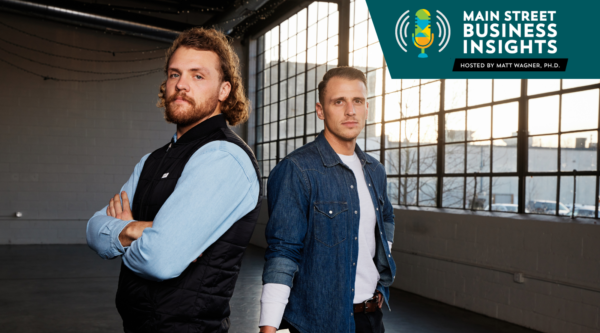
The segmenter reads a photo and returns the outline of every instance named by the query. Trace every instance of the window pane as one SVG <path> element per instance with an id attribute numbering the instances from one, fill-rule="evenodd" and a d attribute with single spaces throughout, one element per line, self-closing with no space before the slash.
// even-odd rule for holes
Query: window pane
<path id="1" fill-rule="evenodd" d="M 433 207 L 436 206 L 437 181 L 437 178 L 431 177 L 420 177 L 419 180 L 419 193 L 418 206 L 429 206 Z"/>
<path id="2" fill-rule="evenodd" d="M 468 177 L 466 181 L 467 185 L 466 196 L 466 202 L 465 209 L 476 210 L 483 210 L 489 207 L 489 193 L 490 189 L 489 182 L 489 177 L 480 177 Z"/>
<path id="3" fill-rule="evenodd" d="M 419 174 L 431 174 L 436 172 L 437 168 L 437 146 L 427 146 L 425 147 L 420 147 L 419 164 Z"/>
<path id="4" fill-rule="evenodd" d="M 518 177 L 492 177 L 492 205 L 491 210 L 493 211 L 518 212 Z"/>
<path id="5" fill-rule="evenodd" d="M 304 129 L 304 116 L 300 116 L 295 118 L 295 136 L 300 136 L 305 134 Z"/>
<path id="6" fill-rule="evenodd" d="M 466 106 L 466 80 L 445 80 L 445 109 L 450 110 L 460 108 Z"/>
<path id="7" fill-rule="evenodd" d="M 435 82 L 431 83 L 421 86 L 421 114 L 426 114 L 435 112 L 439 111 L 440 101 L 440 90 L 441 84 L 440 80 Z"/>
<path id="8" fill-rule="evenodd" d="M 561 132 L 588 129 L 594 129 L 598 127 L 599 105 L 599 89 L 594 89 L 575 93 L 563 94 L 562 99 L 561 122 Z"/>
<path id="9" fill-rule="evenodd" d="M 378 69 L 379 68 L 383 67 L 383 55 L 380 44 L 373 44 L 368 47 L 368 70 Z M 375 34 L 374 30 L 371 34 Z"/>
<path id="10" fill-rule="evenodd" d="M 491 136 L 491 107 L 486 107 L 482 108 L 474 109 L 467 111 L 467 140 L 476 140 L 489 139 Z"/>
<path id="11" fill-rule="evenodd" d="M 381 122 L 382 120 L 382 97 L 375 97 L 377 98 L 372 98 L 368 99 L 369 115 L 368 113 L 367 123 Z"/>
<path id="12" fill-rule="evenodd" d="M 546 176 L 539 177 L 526 177 L 526 212 L 529 213 L 553 215 L 556 214 L 557 206 L 556 200 L 557 190 L 557 177 L 553 176 L 550 177 Z M 560 202 L 558 206 L 559 211 L 559 215 L 567 215 L 569 210 Z"/>
<path id="13" fill-rule="evenodd" d="M 500 101 L 520 97 L 521 85 L 521 79 L 495 79 L 494 82 L 494 101 Z"/>
<path id="14" fill-rule="evenodd" d="M 407 89 L 402 91 L 402 102 L 401 115 L 403 118 L 408 117 L 415 116 L 419 114 L 419 86 L 413 88 Z"/>
<path id="15" fill-rule="evenodd" d="M 401 145 L 404 147 L 410 146 L 414 146 L 418 144 L 418 119 L 411 119 L 409 120 L 401 121 L 400 133 L 401 135 Z"/>
<path id="16" fill-rule="evenodd" d="M 490 79 L 482 80 L 484 79 L 479 79 L 475 80 L 468 80 L 468 106 L 483 104 L 492 102 L 492 80 Z"/>
<path id="17" fill-rule="evenodd" d="M 338 34 L 338 16 L 338 12 L 336 12 L 331 14 L 328 18 L 328 37 L 331 37 Z"/>
<path id="18" fill-rule="evenodd" d="M 464 178 L 460 177 L 447 177 L 443 179 L 443 187 L 442 206 L 450 208 L 463 208 L 464 192 Z"/>
<path id="19" fill-rule="evenodd" d="M 387 180 L 387 192 L 388 198 L 391 204 L 394 205 L 398 205 L 399 203 L 399 184 L 400 186 L 399 178 L 395 177 L 389 177 Z"/>
<path id="20" fill-rule="evenodd" d="M 375 160 L 379 161 L 380 159 L 380 151 L 379 150 L 375 151 L 368 152 L 366 153 L 375 159 Z"/>
<path id="21" fill-rule="evenodd" d="M 399 156 L 400 153 L 398 149 L 395 149 L 391 150 L 386 150 L 385 155 L 385 169 L 388 176 L 391 175 L 395 175 L 399 174 L 400 163 Z"/>
<path id="22" fill-rule="evenodd" d="M 385 124 L 385 148 L 396 148 L 400 146 L 400 126 L 399 122 L 392 122 L 394 123 L 389 123 Z"/>
<path id="23" fill-rule="evenodd" d="M 418 161 L 418 148 L 405 148 L 400 150 L 400 174 L 417 174 Z"/>
<path id="24" fill-rule="evenodd" d="M 399 192 L 400 196 L 399 200 L 401 205 L 416 205 L 417 203 L 416 199 L 417 195 L 417 178 L 400 178 L 400 185 Z"/>
<path id="25" fill-rule="evenodd" d="M 420 118 L 420 136 L 419 141 L 420 145 L 437 143 L 438 135 L 438 130 L 437 132 L 438 124 L 438 116 L 430 116 L 428 117 L 424 117 Z"/>
<path id="26" fill-rule="evenodd" d="M 270 118 L 270 106 L 265 106 L 263 109 L 263 115 L 264 123 L 269 123 L 271 121 Z"/>
<path id="27" fill-rule="evenodd" d="M 573 176 L 562 176 L 560 180 L 560 202 L 564 204 L 569 210 L 568 215 L 570 216 L 573 210 L 577 217 L 594 217 L 595 207 L 595 201 L 594 199 L 596 191 L 596 176 L 578 176 L 576 179 L 576 190 Z M 573 197 L 573 192 L 577 192 L 575 198 Z M 573 200 L 575 199 L 575 209 L 573 206 Z"/>
<path id="28" fill-rule="evenodd" d="M 456 112 L 445 114 L 445 141 L 450 142 L 465 141 L 465 111 Z"/>
<path id="29" fill-rule="evenodd" d="M 493 140 L 493 172 L 517 172 L 517 138 L 512 139 L 507 139 Z"/>
<path id="30" fill-rule="evenodd" d="M 370 125 L 366 126 L 366 138 L 367 150 L 379 149 L 380 147 L 381 129 L 381 124 L 377 124 L 375 125 Z"/>
<path id="31" fill-rule="evenodd" d="M 402 83 L 403 89 L 405 89 L 418 86 L 420 84 L 420 80 L 418 79 L 402 79 Z"/>
<path id="32" fill-rule="evenodd" d="M 445 173 L 464 173 L 465 149 L 464 144 L 449 144 L 445 146 Z"/>
<path id="33" fill-rule="evenodd" d="M 291 152 L 291 149 L 290 151 L 286 153 L 286 142 L 287 141 L 283 140 L 279 142 L 279 154 L 280 158 L 286 157 L 287 153 Z"/>
<path id="34" fill-rule="evenodd" d="M 583 132 L 567 134 L 563 134 L 561 137 L 561 171 L 570 171 L 574 170 L 581 171 L 593 171 L 597 170 L 597 157 L 598 135 L 598 131 L 592 131 L 588 132 Z"/>
<path id="35" fill-rule="evenodd" d="M 402 80 L 400 79 L 392 79 L 390 74 L 389 72 L 389 68 L 386 68 L 386 92 L 392 92 L 397 91 L 401 89 L 401 84 Z"/>
<path id="36" fill-rule="evenodd" d="M 383 79 L 383 71 L 384 70 L 381 69 L 367 73 L 367 91 L 368 97 L 377 96 L 381 95 L 382 93 Z"/>
<path id="37" fill-rule="evenodd" d="M 480 173 L 490 173 L 490 141 L 482 141 L 484 142 L 467 143 L 467 173 L 479 172 Z"/>
<path id="38" fill-rule="evenodd" d="M 539 134 L 554 133 L 558 132 L 559 96 L 556 95 L 543 98 L 531 99 L 529 102 L 529 115 L 528 119 L 529 133 L 530 135 Z"/>
<path id="39" fill-rule="evenodd" d="M 529 139 L 528 160 L 528 167 L 529 171 L 557 171 L 558 147 L 558 135 L 552 135 L 548 136 L 543 136 L 533 137 Z"/>
<path id="40" fill-rule="evenodd" d="M 355 15 L 354 19 L 356 23 L 361 22 L 367 19 L 368 17 L 368 8 L 365 0 L 357 0 L 353 3 L 355 3 Z"/>
<path id="41" fill-rule="evenodd" d="M 366 46 L 367 46 L 368 28 L 368 22 L 366 21 L 356 25 L 354 28 L 354 50 L 357 50 Z"/>
<path id="42" fill-rule="evenodd" d="M 589 85 L 596 84 L 600 83 L 600 79 L 563 79 L 562 88 L 562 89 L 566 89 L 583 86 Z"/>
<path id="43" fill-rule="evenodd" d="M 392 120 L 399 119 L 400 117 L 400 95 L 399 91 L 394 93 L 386 94 L 385 99 L 385 120 Z"/>
<path id="44" fill-rule="evenodd" d="M 515 136 L 517 136 L 519 119 L 518 114 L 519 102 L 515 102 L 511 103 L 503 104 L 493 106 L 493 137 L 497 138 Z"/>
<path id="45" fill-rule="evenodd" d="M 353 67 L 360 70 L 364 72 L 366 71 L 367 63 L 367 50 L 366 48 L 362 48 L 362 49 L 355 51 L 353 55 Z"/>
<path id="46" fill-rule="evenodd" d="M 287 138 L 288 134 L 287 127 L 287 120 L 282 120 L 280 121 L 279 122 L 279 129 L 280 133 L 279 138 Z"/>
<path id="47" fill-rule="evenodd" d="M 528 95 L 532 95 L 544 93 L 548 92 L 557 91 L 560 89 L 560 79 L 529 79 L 527 83 L 528 87 L 527 86 Z"/>

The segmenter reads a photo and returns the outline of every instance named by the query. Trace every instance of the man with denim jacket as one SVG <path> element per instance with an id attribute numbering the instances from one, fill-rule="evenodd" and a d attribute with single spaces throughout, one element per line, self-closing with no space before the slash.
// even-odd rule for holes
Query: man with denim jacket
<path id="1" fill-rule="evenodd" d="M 266 230 L 268 246 L 263 276 L 263 292 L 261 300 L 260 332 L 275 332 L 278 327 L 289 328 L 291 332 L 312 333 L 353 332 L 376 333 L 384 332 L 381 307 L 384 300 L 388 303 L 389 287 L 393 282 L 396 268 L 391 253 L 394 230 L 393 209 L 387 197 L 385 171 L 383 165 L 360 149 L 356 143 L 357 138 L 364 127 L 368 116 L 366 79 L 362 71 L 349 67 L 338 67 L 327 72 L 319 86 L 319 102 L 316 106 L 318 117 L 324 121 L 325 128 L 314 141 L 296 150 L 281 161 L 271 172 L 268 184 L 269 221 Z"/>

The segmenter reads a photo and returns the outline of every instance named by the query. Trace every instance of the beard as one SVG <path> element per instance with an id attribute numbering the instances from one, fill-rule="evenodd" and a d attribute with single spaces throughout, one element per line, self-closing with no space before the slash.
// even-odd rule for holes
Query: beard
<path id="1" fill-rule="evenodd" d="M 179 93 L 175 92 L 166 99 L 164 117 L 167 122 L 175 124 L 182 127 L 188 126 L 205 119 L 211 116 L 219 103 L 217 94 L 208 97 L 201 103 L 197 104 L 195 100 L 183 93 Z M 173 104 L 178 97 L 179 97 L 188 102 L 188 105 L 175 105 Z"/>

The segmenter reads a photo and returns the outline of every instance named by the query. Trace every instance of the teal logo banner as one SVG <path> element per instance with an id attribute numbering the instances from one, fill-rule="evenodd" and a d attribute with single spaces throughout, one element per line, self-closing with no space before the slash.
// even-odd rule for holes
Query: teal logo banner
<path id="1" fill-rule="evenodd" d="M 572 3 L 562 1 L 520 0 L 505 0 L 492 2 L 476 1 L 447 1 L 435 0 L 419 2 L 392 2 L 380 0 L 366 0 L 390 73 L 393 78 L 525 78 L 600 78 L 600 39 L 597 22 L 592 13 L 600 13 L 600 1 L 587 1 Z"/>

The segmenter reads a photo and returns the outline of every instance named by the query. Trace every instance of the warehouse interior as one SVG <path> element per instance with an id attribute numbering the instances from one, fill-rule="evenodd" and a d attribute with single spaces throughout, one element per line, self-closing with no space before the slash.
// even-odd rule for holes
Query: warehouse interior
<path id="1" fill-rule="evenodd" d="M 114 302 L 121 259 L 104 261 L 86 246 L 86 222 L 119 191 L 142 156 L 169 142 L 176 128 L 164 120 L 162 110 L 156 106 L 160 85 L 164 78 L 164 53 L 179 33 L 194 26 L 215 27 L 228 35 L 239 58 L 243 80 L 252 107 L 249 122 L 232 128 L 255 151 L 265 185 L 271 169 L 289 153 L 314 139 L 324 126 L 315 114 L 318 84 L 326 70 L 343 65 L 360 68 L 367 76 L 370 107 L 368 121 L 357 145 L 384 165 L 388 176 L 388 197 L 394 206 L 395 224 L 393 255 L 398 270 L 391 293 L 390 312 L 383 313 L 387 332 L 514 332 L 583 333 L 600 332 L 600 227 L 598 223 L 599 179 L 600 80 L 499 80 L 391 79 L 365 0 L 313 1 L 275 0 L 124 0 L 116 4 L 106 0 L 0 0 L 0 120 L 0 317 L 0 332 L 113 332 L 123 330 Z M 257 332 L 268 211 L 265 199 L 233 296 L 230 332 Z"/>

